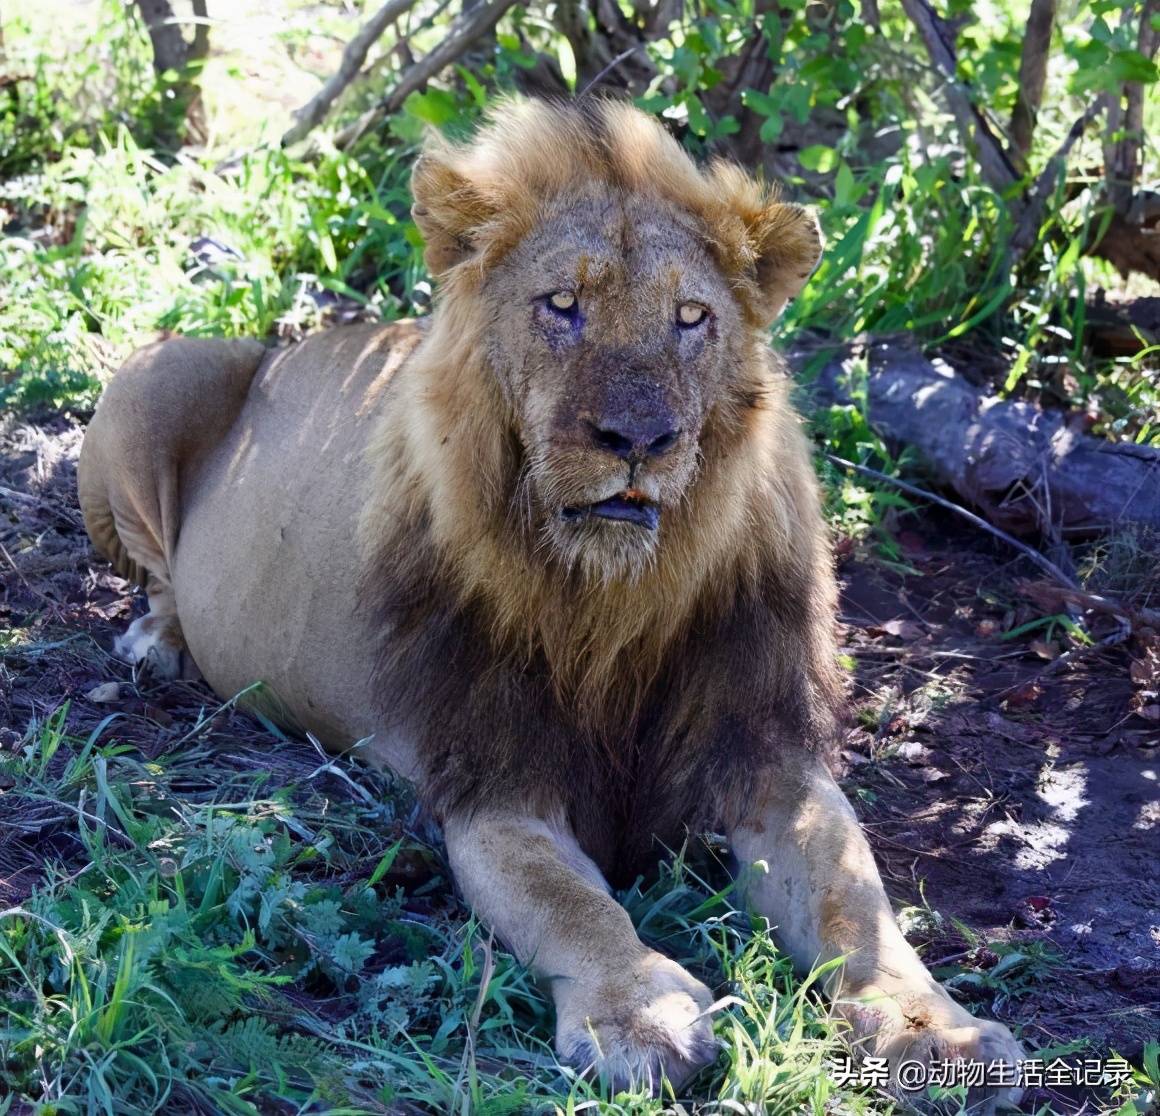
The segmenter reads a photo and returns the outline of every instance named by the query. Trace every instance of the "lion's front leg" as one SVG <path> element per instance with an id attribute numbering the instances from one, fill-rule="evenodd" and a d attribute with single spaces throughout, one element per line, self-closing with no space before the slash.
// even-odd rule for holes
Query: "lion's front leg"
<path id="1" fill-rule="evenodd" d="M 960 1059 L 1013 1064 L 1024 1055 L 1007 1027 L 973 1017 L 938 985 L 898 929 L 869 847 L 848 801 L 820 761 L 809 755 L 791 770 L 779 775 L 732 836 L 734 850 L 746 874 L 745 885 L 751 907 L 767 918 L 797 966 L 805 971 L 816 963 L 845 958 L 827 985 L 837 1011 L 849 1022 L 856 1052 L 888 1059 L 896 1089 L 899 1065 L 911 1060 Z M 972 1111 L 991 1112 L 998 1103 L 1016 1101 L 1019 1090 L 983 1088 L 970 1093 Z"/>
<path id="2" fill-rule="evenodd" d="M 715 1057 L 715 1043 L 706 1010 L 712 998 L 708 989 L 674 962 L 645 946 L 638 938 L 625 910 L 612 898 L 598 869 L 565 829 L 531 817 L 496 813 L 449 818 L 444 828 L 451 865 L 460 889 L 475 912 L 551 990 L 557 1013 L 556 1049 L 561 1059 L 581 1070 L 593 1069 L 615 1088 L 644 1087 L 657 1092 L 663 1075 L 676 1086 Z"/>

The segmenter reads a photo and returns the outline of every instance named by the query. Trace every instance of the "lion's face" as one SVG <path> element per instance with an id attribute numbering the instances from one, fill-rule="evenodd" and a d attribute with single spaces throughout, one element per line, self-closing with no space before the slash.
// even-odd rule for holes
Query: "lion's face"
<path id="1" fill-rule="evenodd" d="M 655 202 L 599 196 L 560 198 L 547 216 L 488 276 L 480 293 L 486 305 L 488 359 L 516 420 L 526 462 L 518 505 L 542 540 L 568 565 L 602 580 L 633 576 L 646 567 L 664 538 L 665 522 L 696 483 L 700 442 L 707 415 L 735 388 L 730 373 L 737 365 L 730 341 L 744 332 L 736 302 L 690 219 Z"/>
<path id="2" fill-rule="evenodd" d="M 724 430 L 740 432 L 769 375 L 760 335 L 799 290 L 819 258 L 821 242 L 816 217 L 800 206 L 782 203 L 737 167 L 719 162 L 701 170 L 658 122 L 629 105 L 598 100 L 565 104 L 515 100 L 501 103 L 472 142 L 458 146 L 433 137 L 415 170 L 413 215 L 426 241 L 426 261 L 441 283 L 440 342 L 463 377 L 484 374 L 493 397 L 502 400 L 504 434 L 520 445 L 519 479 L 502 495 L 533 535 L 538 551 L 600 583 L 634 579 L 650 566 L 698 481 L 698 472 L 711 470 L 710 444 Z M 481 479 L 481 495 L 494 496 L 507 482 Z M 461 383 L 453 393 L 462 399 L 478 388 Z M 494 408 L 479 400 L 477 422 Z"/>

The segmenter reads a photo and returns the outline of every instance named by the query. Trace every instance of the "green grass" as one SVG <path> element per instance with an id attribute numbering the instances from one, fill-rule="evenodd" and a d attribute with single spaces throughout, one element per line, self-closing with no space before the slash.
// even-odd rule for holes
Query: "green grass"
<path id="1" fill-rule="evenodd" d="M 422 275 L 415 231 L 408 218 L 407 148 L 371 169 L 348 157 L 334 154 L 307 168 L 276 149 L 246 154 L 229 173 L 220 174 L 191 160 L 164 165 L 122 128 L 99 139 L 95 150 L 71 150 L 35 176 L 35 201 L 24 178 L 0 187 L 0 198 L 13 208 L 15 226 L 39 224 L 41 236 L 16 236 L 0 239 L 0 366 L 11 370 L 0 390 L 0 404 L 90 405 L 101 381 L 131 349 L 160 331 L 231 336 L 298 335 L 321 320 L 320 301 L 330 294 L 345 297 L 356 311 L 388 319 L 413 311 L 409 295 Z M 199 260 L 195 251 L 207 239 L 214 258 Z"/>
<path id="2" fill-rule="evenodd" d="M 337 768 L 320 751 L 238 724 L 228 708 L 210 709 L 151 758 L 118 740 L 118 715 L 108 716 L 83 737 L 71 735 L 68 705 L 36 724 L 0 758 L 5 824 L 52 831 L 54 848 L 67 850 L 24 904 L 0 911 L 0 1061 L 12 1097 L 34 1099 L 40 1113 L 271 1112 L 375 1113 L 394 1103 L 419 1104 L 423 1111 L 497 1113 L 538 1110 L 661 1113 L 665 1103 L 635 1096 L 606 1097 L 559 1066 L 551 1051 L 551 1014 L 544 995 L 451 897 L 441 854 L 412 835 L 410 798 L 389 780 L 355 764 Z M 724 1102 L 757 1103 L 767 1112 L 829 1112 L 840 1094 L 844 1112 L 885 1112 L 875 1098 L 835 1090 L 825 1069 L 839 1048 L 808 984 L 797 983 L 763 927 L 733 909 L 727 887 L 710 885 L 679 855 L 652 884 L 621 896 L 645 940 L 678 958 L 730 1000 L 716 1022 L 724 1053 L 699 1084 Z"/>

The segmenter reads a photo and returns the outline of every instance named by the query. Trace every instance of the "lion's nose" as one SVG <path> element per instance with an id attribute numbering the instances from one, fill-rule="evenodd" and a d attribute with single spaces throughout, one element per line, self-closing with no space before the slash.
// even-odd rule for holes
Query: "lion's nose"
<path id="1" fill-rule="evenodd" d="M 636 419 L 623 416 L 616 419 L 591 424 L 592 440 L 597 447 L 626 460 L 642 460 L 650 456 L 659 456 L 669 451 L 677 443 L 680 433 L 667 417 L 651 417 Z"/>

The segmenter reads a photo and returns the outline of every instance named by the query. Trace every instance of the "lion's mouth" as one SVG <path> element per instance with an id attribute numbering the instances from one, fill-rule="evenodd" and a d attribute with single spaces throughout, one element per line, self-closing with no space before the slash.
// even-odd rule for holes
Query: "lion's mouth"
<path id="1" fill-rule="evenodd" d="M 660 510 L 658 505 L 637 491 L 630 489 L 594 504 L 564 507 L 561 514 L 565 521 L 573 522 L 592 517 L 627 522 L 655 531 L 659 526 Z"/>

